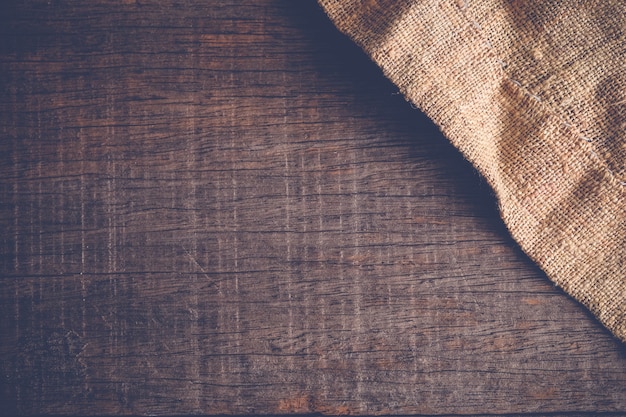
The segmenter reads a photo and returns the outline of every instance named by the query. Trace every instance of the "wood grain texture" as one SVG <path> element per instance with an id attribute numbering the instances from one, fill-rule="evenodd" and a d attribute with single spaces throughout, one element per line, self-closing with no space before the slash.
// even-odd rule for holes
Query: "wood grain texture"
<path id="1" fill-rule="evenodd" d="M 3 415 L 63 414 L 67 415 L 311 413 L 340 414 L 457 414 L 626 412 L 626 350 L 579 305 L 554 287 L 511 241 L 499 218 L 494 200 L 483 181 L 420 113 L 410 107 L 361 52 L 334 29 L 313 1 L 78 1 L 4 1 L 0 7 L 0 257 L 0 352 Z"/>

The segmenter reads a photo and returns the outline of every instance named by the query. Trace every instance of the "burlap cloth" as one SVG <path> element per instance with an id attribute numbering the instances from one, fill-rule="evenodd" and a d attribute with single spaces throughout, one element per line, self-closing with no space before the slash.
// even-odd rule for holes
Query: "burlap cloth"
<path id="1" fill-rule="evenodd" d="M 318 0 L 333 22 L 365 50 L 408 99 L 425 112 L 486 178 L 496 193 L 504 222 L 525 252 L 546 272 L 550 279 L 591 310 L 601 322 L 621 340 L 626 342 L 626 213 L 624 199 L 626 184 L 626 0 L 545 0 L 541 1 L 489 0 Z"/>

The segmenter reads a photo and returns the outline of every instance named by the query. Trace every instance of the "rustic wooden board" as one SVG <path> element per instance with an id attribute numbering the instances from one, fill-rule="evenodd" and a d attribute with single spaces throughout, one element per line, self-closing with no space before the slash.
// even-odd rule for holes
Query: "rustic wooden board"
<path id="1" fill-rule="evenodd" d="M 66 1 L 1 2 L 0 11 L 0 219 L 1 225 L 0 304 L 2 412 L 6 415 L 325 413 L 330 414 L 452 414 L 626 412 L 626 350 L 579 305 L 553 286 L 514 244 L 501 223 L 493 197 L 484 182 L 420 113 L 410 107 L 364 55 L 332 27 L 313 1 Z"/>

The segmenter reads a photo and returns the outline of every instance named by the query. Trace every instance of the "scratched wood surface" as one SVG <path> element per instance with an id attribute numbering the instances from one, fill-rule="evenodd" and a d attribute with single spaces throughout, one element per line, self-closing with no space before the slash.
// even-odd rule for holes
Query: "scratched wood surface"
<path id="1" fill-rule="evenodd" d="M 294 413 L 363 414 L 626 413 L 626 350 L 578 304 L 558 290 L 520 251 L 502 226 L 493 197 L 484 182 L 421 114 L 406 103 L 361 52 L 334 29 L 313 1 L 77 1 L 4 1 L 0 7 L 0 274 L 0 346 L 2 414 L 122 415 Z"/>

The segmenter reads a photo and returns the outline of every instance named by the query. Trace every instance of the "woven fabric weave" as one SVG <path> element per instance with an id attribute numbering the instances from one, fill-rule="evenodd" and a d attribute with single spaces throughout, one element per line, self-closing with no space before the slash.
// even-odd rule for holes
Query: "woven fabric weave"
<path id="1" fill-rule="evenodd" d="M 620 339 L 626 341 L 626 133 L 626 2 L 619 0 L 588 1 L 567 0 L 520 1 L 506 0 L 318 0 L 335 25 L 363 48 L 407 98 L 434 120 L 449 139 L 481 172 L 495 191 L 505 223 L 522 248 L 546 273 L 550 279 L 592 311 L 600 321 Z"/>

